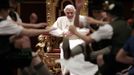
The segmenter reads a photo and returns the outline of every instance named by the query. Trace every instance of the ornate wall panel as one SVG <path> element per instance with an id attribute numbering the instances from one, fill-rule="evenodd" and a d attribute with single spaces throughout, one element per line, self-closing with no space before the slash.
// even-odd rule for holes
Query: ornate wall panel
<path id="1" fill-rule="evenodd" d="M 25 22 L 29 22 L 29 17 L 32 12 L 34 12 L 38 15 L 39 19 L 38 17 L 40 23 L 41 22 L 46 22 L 46 5 L 44 0 L 24 0 L 26 1 L 22 1 L 19 5 L 19 10 L 20 8 L 19 12 L 23 21 Z"/>
<path id="2" fill-rule="evenodd" d="M 49 25 L 52 25 L 56 19 L 58 17 L 64 15 L 63 8 L 64 10 L 64 8 L 67 4 L 71 4 L 75 5 L 75 0 L 46 0 L 46 11 L 47 21 Z M 84 0 L 84 6 L 82 10 L 81 9 L 81 14 L 84 15 L 88 15 L 88 0 Z"/>

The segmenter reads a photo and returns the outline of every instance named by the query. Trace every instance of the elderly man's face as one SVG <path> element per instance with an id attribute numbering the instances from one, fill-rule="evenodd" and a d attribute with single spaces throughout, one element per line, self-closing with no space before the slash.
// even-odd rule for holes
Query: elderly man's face
<path id="1" fill-rule="evenodd" d="M 66 9 L 65 14 L 68 18 L 68 19 L 72 19 L 74 17 L 75 11 L 72 9 Z"/>

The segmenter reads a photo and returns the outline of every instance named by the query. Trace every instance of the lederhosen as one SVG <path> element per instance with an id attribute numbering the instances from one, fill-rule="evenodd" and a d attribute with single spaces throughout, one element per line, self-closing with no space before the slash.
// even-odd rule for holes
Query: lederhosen
<path id="1" fill-rule="evenodd" d="M 118 18 L 112 22 L 111 23 L 112 28 L 113 26 L 113 31 L 114 33 L 112 38 L 111 43 L 112 48 L 110 53 L 105 55 L 104 54 L 104 58 L 105 64 L 103 66 L 103 68 L 102 66 L 100 70 L 102 74 L 103 75 L 114 75 L 118 72 L 122 70 L 123 70 L 123 69 L 128 67 L 128 65 L 123 64 L 116 61 L 115 59 L 116 55 L 120 48 L 122 48 L 124 44 L 130 35 L 131 31 L 130 27 L 129 27 L 125 21 Z"/>

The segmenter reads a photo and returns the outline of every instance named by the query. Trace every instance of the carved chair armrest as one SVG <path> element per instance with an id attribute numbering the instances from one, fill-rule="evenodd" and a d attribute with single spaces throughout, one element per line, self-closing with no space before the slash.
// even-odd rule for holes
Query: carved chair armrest
<path id="1" fill-rule="evenodd" d="M 63 39 L 62 37 L 56 37 L 49 34 L 41 34 L 43 35 L 39 35 L 38 39 L 39 41 L 38 45 L 37 43 L 38 48 L 42 49 L 46 52 L 52 53 L 50 52 L 55 53 L 59 53 L 60 51 L 59 46 Z"/>

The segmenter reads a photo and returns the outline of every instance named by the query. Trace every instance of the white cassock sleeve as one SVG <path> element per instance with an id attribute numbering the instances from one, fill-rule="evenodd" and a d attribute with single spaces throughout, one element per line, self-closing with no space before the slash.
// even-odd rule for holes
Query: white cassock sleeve
<path id="1" fill-rule="evenodd" d="M 61 28 L 63 27 L 59 25 L 61 25 L 60 22 L 60 18 L 58 18 L 52 26 L 54 28 L 55 28 L 57 29 L 50 32 L 49 33 L 54 36 L 61 37 L 63 37 L 63 30 Z"/>

